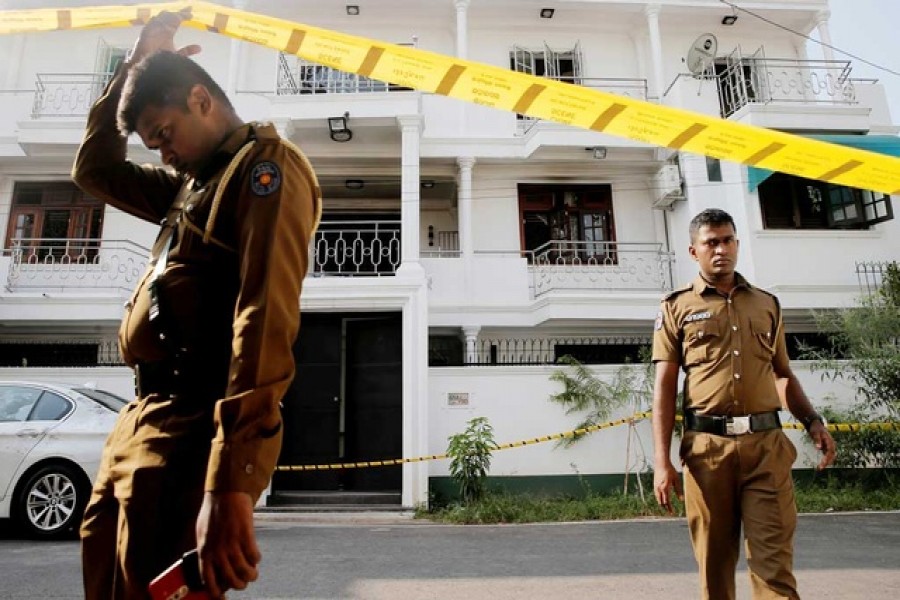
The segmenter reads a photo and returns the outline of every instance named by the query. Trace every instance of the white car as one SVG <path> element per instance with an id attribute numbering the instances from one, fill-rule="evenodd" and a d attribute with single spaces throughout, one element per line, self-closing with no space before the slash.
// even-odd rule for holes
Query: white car
<path id="1" fill-rule="evenodd" d="M 78 527 L 97 472 L 104 443 L 116 420 L 118 411 L 126 405 L 127 401 L 111 393 L 82 386 L 10 381 L 0 381 L 0 518 L 11 518 L 14 524 L 35 537 L 55 537 L 69 533 Z"/>

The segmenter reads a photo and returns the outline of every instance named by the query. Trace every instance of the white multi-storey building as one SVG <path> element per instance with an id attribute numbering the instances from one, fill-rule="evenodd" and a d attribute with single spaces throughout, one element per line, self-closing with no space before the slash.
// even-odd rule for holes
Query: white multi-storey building
<path id="1" fill-rule="evenodd" d="M 687 221 L 704 207 L 722 207 L 734 216 L 741 241 L 740 270 L 749 280 L 781 296 L 791 340 L 816 332 L 809 310 L 850 306 L 872 276 L 870 264 L 896 259 L 900 229 L 887 196 L 754 169 L 471 104 L 341 72 L 212 33 L 185 28 L 177 41 L 204 47 L 197 59 L 222 84 L 245 120 L 270 121 L 310 156 L 323 185 L 325 218 L 310 249 L 311 267 L 303 291 L 297 379 L 285 401 L 286 432 L 282 464 L 315 464 L 439 454 L 472 416 L 488 416 L 500 443 L 568 430 L 577 421 L 547 399 L 559 387 L 549 379 L 556 358 L 568 353 L 608 376 L 649 342 L 660 296 L 697 273 L 687 254 Z M 808 54 L 805 39 L 714 0 L 384 0 L 312 1 L 234 0 L 239 9 L 442 53 L 635 98 L 896 155 L 900 147 L 881 84 L 853 78 L 853 62 Z M 123 303 L 143 270 L 156 229 L 80 193 L 68 177 L 90 105 L 138 33 L 137 28 L 0 35 L 0 225 L 4 234 L 0 273 L 0 377 L 89 380 L 130 395 L 131 372 L 119 364 L 115 337 Z M 642 465 L 633 452 L 651 444 L 647 424 L 598 432 L 568 449 L 545 443 L 498 453 L 491 473 L 508 482 L 559 489 L 583 477 L 621 474 Z M 413 506 L 446 483 L 447 462 L 432 460 L 387 468 L 276 474 L 272 497 L 295 490 L 390 491 L 403 506 Z M 828 0 L 749 3 L 754 12 L 789 29 L 828 40 Z M 851 393 L 804 374 L 808 390 L 818 404 Z M 699 65 L 687 63 L 690 47 L 712 36 L 717 42 L 715 56 Z M 96 1 L 12 2 L 2 8 L 104 4 Z M 135 160 L 159 161 L 134 138 L 129 148 Z"/>

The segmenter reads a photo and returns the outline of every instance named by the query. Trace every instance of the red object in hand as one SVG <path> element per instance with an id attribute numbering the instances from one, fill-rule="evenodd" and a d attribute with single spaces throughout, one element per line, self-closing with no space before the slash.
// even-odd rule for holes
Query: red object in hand
<path id="1" fill-rule="evenodd" d="M 153 600 L 212 600 L 212 596 L 204 588 L 200 575 L 198 558 L 196 550 L 191 550 L 152 581 L 148 587 Z"/>

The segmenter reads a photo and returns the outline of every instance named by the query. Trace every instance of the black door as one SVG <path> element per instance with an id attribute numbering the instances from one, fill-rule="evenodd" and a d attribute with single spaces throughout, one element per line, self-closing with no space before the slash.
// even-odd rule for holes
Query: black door
<path id="1" fill-rule="evenodd" d="M 339 440 L 342 351 L 341 343 L 342 315 L 304 314 L 301 318 L 300 335 L 293 348 L 296 367 L 295 377 L 283 401 L 284 436 L 279 465 L 329 464 L 339 462 Z M 339 471 L 276 472 L 272 488 L 279 490 L 322 490 L 339 489 Z"/>
<path id="2" fill-rule="evenodd" d="M 402 458 L 402 324 L 399 314 L 357 319 L 348 319 L 345 324 L 347 377 L 346 382 L 346 455 L 352 462 Z M 346 488 L 361 491 L 382 491 L 399 490 L 402 485 L 402 466 L 372 467 L 347 471 Z"/>
<path id="3" fill-rule="evenodd" d="M 279 465 L 325 464 L 399 458 L 402 451 L 402 323 L 400 315 L 392 313 L 360 314 L 327 314 L 309 313 L 302 316 L 300 337 L 293 350 L 297 366 L 295 378 L 284 400 L 285 435 Z M 304 490 L 393 491 L 402 488 L 400 465 L 391 467 L 313 471 L 278 471 L 272 487 L 277 491 Z"/>

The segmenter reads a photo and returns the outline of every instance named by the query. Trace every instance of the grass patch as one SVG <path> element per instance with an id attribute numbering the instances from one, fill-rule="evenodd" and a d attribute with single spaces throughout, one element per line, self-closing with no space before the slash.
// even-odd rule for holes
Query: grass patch
<path id="1" fill-rule="evenodd" d="M 486 494 L 480 501 L 468 503 L 454 503 L 444 506 L 436 506 L 429 510 L 420 509 L 416 511 L 415 517 L 450 524 L 484 524 L 550 522 L 667 517 L 667 513 L 658 506 L 652 495 L 646 495 L 644 500 L 635 494 L 609 493 L 589 493 L 582 497 L 541 497 L 521 494 L 517 495 L 494 491 Z M 900 482 L 888 481 L 876 486 L 870 484 L 829 479 L 795 485 L 795 495 L 799 512 L 808 513 L 877 510 L 900 510 Z M 676 516 L 684 516 L 683 505 L 675 500 Z"/>

